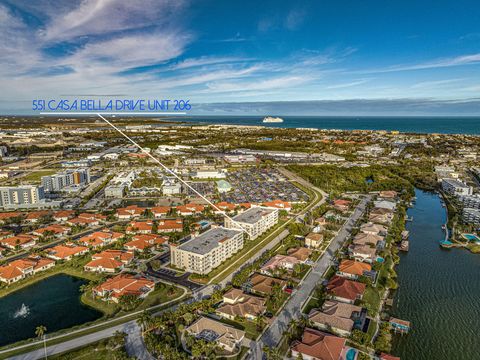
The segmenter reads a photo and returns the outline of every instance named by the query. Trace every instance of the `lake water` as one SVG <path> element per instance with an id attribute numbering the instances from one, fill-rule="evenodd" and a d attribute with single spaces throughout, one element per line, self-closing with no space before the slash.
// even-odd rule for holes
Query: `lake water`
<path id="1" fill-rule="evenodd" d="M 453 249 L 447 250 L 440 248 L 439 241 L 445 237 L 441 225 L 445 223 L 446 213 L 437 195 L 416 190 L 417 201 L 415 207 L 408 210 L 408 215 L 413 217 L 413 222 L 407 223 L 407 228 L 410 232 L 410 243 L 409 252 L 400 254 L 401 260 L 397 268 L 399 279 L 399 289 L 395 295 L 393 316 L 411 321 L 412 330 L 408 335 L 396 336 L 393 353 L 405 360 L 428 360 L 451 359 L 474 360 L 480 359 L 480 255 L 475 255 L 464 249 Z"/>
<path id="2" fill-rule="evenodd" d="M 35 337 L 35 328 L 40 325 L 46 326 L 48 333 L 98 319 L 103 315 L 94 309 L 84 305 L 80 301 L 80 286 L 88 282 L 84 280 L 64 274 L 59 274 L 43 280 L 0 299 L 0 346 L 29 338 Z"/>

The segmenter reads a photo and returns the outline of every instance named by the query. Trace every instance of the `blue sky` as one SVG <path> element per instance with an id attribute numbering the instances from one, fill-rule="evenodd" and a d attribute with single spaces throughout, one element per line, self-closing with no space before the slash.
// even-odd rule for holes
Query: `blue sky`
<path id="1" fill-rule="evenodd" d="M 0 79 L 3 89 L 0 95 L 0 112 L 26 112 L 31 106 L 31 99 L 86 95 L 102 95 L 135 98 L 185 98 L 196 104 L 211 103 L 226 103 L 225 112 L 231 103 L 243 102 L 252 103 L 251 108 L 244 106 L 241 111 L 255 113 L 254 103 L 278 101 L 336 101 L 339 115 L 348 100 L 388 103 L 402 101 L 408 114 L 408 100 L 429 104 L 423 113 L 429 113 L 454 103 L 457 113 L 476 114 L 480 88 L 480 7 L 476 1 L 409 1 L 405 0 L 373 1 L 275 1 L 149 0 L 141 1 L 87 0 L 82 1 L 24 0 L 0 0 Z M 199 109 L 215 108 L 215 112 L 221 111 L 221 107 L 198 106 Z M 317 110 L 310 112 L 323 114 L 320 106 Z"/>

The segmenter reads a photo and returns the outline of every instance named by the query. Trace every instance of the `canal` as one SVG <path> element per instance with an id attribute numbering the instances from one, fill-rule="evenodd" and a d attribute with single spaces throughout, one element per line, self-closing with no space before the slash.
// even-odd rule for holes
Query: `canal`
<path id="1" fill-rule="evenodd" d="M 413 222 L 407 223 L 407 228 L 410 232 L 410 245 L 409 252 L 400 255 L 401 259 L 397 268 L 399 288 L 395 295 L 393 312 L 394 316 L 411 322 L 412 330 L 408 335 L 396 335 L 392 352 L 404 360 L 428 360 L 449 359 L 476 360 L 480 359 L 479 351 L 480 343 L 480 279 L 479 281 L 480 257 L 464 249 L 453 249 L 447 250 L 440 248 L 439 241 L 445 237 L 441 226 L 445 223 L 446 213 L 437 195 L 416 190 L 417 201 L 414 208 L 408 209 L 408 217 L 413 216 Z"/>
<path id="2" fill-rule="evenodd" d="M 46 327 L 48 333 L 98 319 L 103 315 L 94 309 L 84 305 L 80 301 L 80 286 L 88 282 L 84 280 L 64 274 L 59 274 L 38 282 L 0 299 L 0 346 L 29 338 L 35 337 L 35 330 L 37 326 L 42 325 Z"/>

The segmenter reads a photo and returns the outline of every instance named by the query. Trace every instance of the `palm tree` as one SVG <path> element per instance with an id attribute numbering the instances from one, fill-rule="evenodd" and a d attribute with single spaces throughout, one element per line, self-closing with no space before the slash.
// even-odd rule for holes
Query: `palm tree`
<path id="1" fill-rule="evenodd" d="M 138 319 L 137 322 L 141 327 L 143 331 L 146 331 L 149 326 L 152 322 L 152 317 L 150 313 L 144 310 Z"/>
<path id="2" fill-rule="evenodd" d="M 46 340 L 45 334 L 47 330 L 47 329 L 45 326 L 41 325 L 36 327 L 35 334 L 39 339 L 41 339 L 43 338 L 44 345 L 44 349 L 45 359 L 47 359 Z"/>

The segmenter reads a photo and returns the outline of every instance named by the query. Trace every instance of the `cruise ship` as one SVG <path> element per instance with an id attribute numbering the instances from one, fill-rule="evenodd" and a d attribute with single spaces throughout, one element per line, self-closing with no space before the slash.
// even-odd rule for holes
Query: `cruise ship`
<path id="1" fill-rule="evenodd" d="M 284 121 L 283 119 L 279 117 L 274 117 L 268 116 L 263 119 L 263 123 L 282 123 Z"/>

